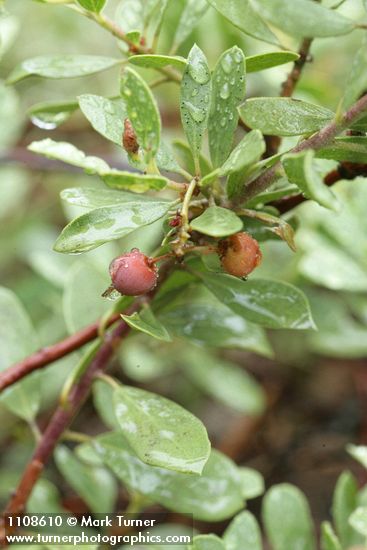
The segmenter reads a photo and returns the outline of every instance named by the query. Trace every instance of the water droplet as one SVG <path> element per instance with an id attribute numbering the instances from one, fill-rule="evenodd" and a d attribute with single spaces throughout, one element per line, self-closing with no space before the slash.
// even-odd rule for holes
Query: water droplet
<path id="1" fill-rule="evenodd" d="M 194 97 L 198 95 L 198 89 L 196 88 L 194 89 L 193 90 L 191 94 L 192 97 Z"/>
<path id="2" fill-rule="evenodd" d="M 227 121 L 226 117 L 222 117 L 220 121 L 220 124 L 223 129 L 226 125 Z"/>
<path id="3" fill-rule="evenodd" d="M 136 111 L 132 111 L 131 113 L 131 117 L 132 119 L 136 119 L 137 117 L 138 116 Z"/>
<path id="4" fill-rule="evenodd" d="M 235 51 L 234 56 L 235 61 L 239 64 L 240 63 L 243 61 L 243 56 L 241 52 L 239 51 Z"/>
<path id="5" fill-rule="evenodd" d="M 56 128 L 57 126 L 56 122 L 46 120 L 38 117 L 36 116 L 32 116 L 31 118 L 31 122 L 36 126 L 41 129 L 48 130 L 52 130 Z"/>
<path id="6" fill-rule="evenodd" d="M 234 117 L 233 113 L 231 113 L 233 112 L 229 113 L 229 120 L 231 120 L 232 121 Z"/>
<path id="7" fill-rule="evenodd" d="M 191 103 L 186 101 L 185 100 L 184 104 L 194 122 L 199 123 L 203 122 L 205 118 L 205 110 L 197 107 Z"/>
<path id="8" fill-rule="evenodd" d="M 129 97 L 133 94 L 132 93 L 130 89 L 125 87 L 122 91 L 122 92 L 125 96 Z"/>
<path id="9" fill-rule="evenodd" d="M 189 73 L 192 79 L 199 84 L 205 84 L 209 81 L 210 77 L 210 73 L 205 61 L 199 58 L 195 58 L 191 60 L 188 69 Z"/>
<path id="10" fill-rule="evenodd" d="M 220 96 L 223 100 L 228 99 L 230 95 L 230 91 L 228 83 L 225 83 L 222 87 L 220 91 Z"/>
<path id="11" fill-rule="evenodd" d="M 221 62 L 222 67 L 224 71 L 226 74 L 230 74 L 233 69 L 233 61 L 231 55 L 227 53 L 223 58 Z"/>
<path id="12" fill-rule="evenodd" d="M 233 86 L 235 83 L 235 77 L 232 77 L 230 81 L 230 84 Z"/>

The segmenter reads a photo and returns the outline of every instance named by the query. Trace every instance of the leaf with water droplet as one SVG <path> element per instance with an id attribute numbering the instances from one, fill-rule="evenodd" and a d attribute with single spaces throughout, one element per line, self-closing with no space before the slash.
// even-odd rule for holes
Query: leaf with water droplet
<path id="1" fill-rule="evenodd" d="M 216 206 L 214 206 L 206 209 L 203 214 L 193 220 L 190 224 L 192 229 L 206 235 L 218 238 L 219 237 L 224 237 L 235 233 L 241 230 L 243 226 L 242 220 L 232 211 L 228 209 Z"/>
<path id="2" fill-rule="evenodd" d="M 134 191 L 136 193 L 143 193 L 151 189 L 158 191 L 166 187 L 168 179 L 162 176 L 153 174 L 141 174 L 136 172 L 132 172 L 113 170 L 99 174 L 101 178 L 107 186 L 116 189 L 125 189 Z"/>
<path id="3" fill-rule="evenodd" d="M 310 199 L 314 200 L 326 208 L 332 209 L 336 212 L 340 210 L 340 203 L 337 197 L 333 192 L 323 181 L 315 166 L 314 160 L 315 154 L 311 149 L 300 153 L 283 155 L 282 163 L 290 182 L 296 184 L 305 196 Z"/>
<path id="4" fill-rule="evenodd" d="M 68 102 L 46 102 L 33 105 L 27 112 L 30 117 L 33 124 L 42 129 L 51 130 L 57 127 L 66 121 L 78 108 L 78 103 L 74 101 Z"/>
<path id="5" fill-rule="evenodd" d="M 237 108 L 243 100 L 245 96 L 246 82 L 246 71 L 245 58 L 242 50 L 235 46 L 222 54 L 218 61 L 213 73 L 212 82 L 212 97 L 210 113 L 208 125 L 209 131 L 209 143 L 211 159 L 214 167 L 220 166 L 227 158 L 232 146 L 235 130 L 236 130 L 239 118 Z"/>
<path id="6" fill-rule="evenodd" d="M 152 311 L 149 307 L 145 307 L 141 312 L 136 312 L 131 315 L 120 315 L 124 320 L 130 327 L 134 329 L 142 332 L 151 336 L 156 339 L 168 342 L 172 340 L 167 330 L 163 324 L 157 319 Z"/>
<path id="7" fill-rule="evenodd" d="M 13 84 L 23 79 L 34 75 L 54 79 L 81 77 L 84 76 L 97 73 L 117 65 L 121 63 L 121 59 L 100 56 L 86 55 L 70 55 L 61 56 L 53 55 L 36 57 L 26 60 L 21 63 L 12 71 L 7 80 L 7 84 Z"/>
<path id="8" fill-rule="evenodd" d="M 185 58 L 180 56 L 159 55 L 155 54 L 140 54 L 140 55 L 129 56 L 129 62 L 137 66 L 145 68 L 155 69 L 159 69 L 168 66 L 172 66 L 182 70 L 186 68 L 187 62 Z"/>
<path id="9" fill-rule="evenodd" d="M 180 15 L 180 18 L 177 26 L 175 35 L 173 39 L 173 49 L 175 49 L 186 40 L 187 37 L 192 33 L 194 29 L 198 24 L 205 13 L 209 7 L 206 0 L 186 0 L 184 9 Z"/>
<path id="10" fill-rule="evenodd" d="M 183 75 L 181 86 L 181 96 L 180 100 L 181 106 L 181 118 L 184 130 L 194 158 L 195 163 L 198 167 L 203 135 L 207 127 L 207 122 L 209 114 L 211 87 L 210 71 L 204 54 L 195 44 L 188 55 L 188 64 Z"/>
<path id="11" fill-rule="evenodd" d="M 235 26 L 248 35 L 263 41 L 278 45 L 277 37 L 272 33 L 260 15 L 260 17 L 253 8 L 251 0 L 208 0 L 209 4 L 212 6 Z"/>
<path id="12" fill-rule="evenodd" d="M 156 156 L 160 144 L 161 130 L 161 122 L 158 107 L 153 95 L 149 87 L 139 74 L 127 66 L 122 75 L 120 85 L 121 94 L 126 104 L 127 114 L 135 131 L 139 145 L 145 151 L 145 162 L 148 164 L 151 159 Z"/>
<path id="13" fill-rule="evenodd" d="M 336 11 L 325 7 L 315 2 L 310 3 L 309 0 L 251 0 L 251 4 L 259 17 L 292 36 L 301 37 L 326 37 L 342 35 L 351 32 L 355 27 L 354 22 Z"/>
<path id="14" fill-rule="evenodd" d="M 95 208 L 106 206 L 121 205 L 127 202 L 133 202 L 137 200 L 141 201 L 154 202 L 155 198 L 145 195 L 137 195 L 133 193 L 125 191 L 120 191 L 109 189 L 86 187 L 81 187 L 77 188 L 68 188 L 61 191 L 60 198 L 65 202 L 91 210 Z"/>
<path id="15" fill-rule="evenodd" d="M 171 147 L 165 141 L 161 141 L 159 150 L 156 157 L 157 165 L 160 169 L 165 171 L 174 173 L 183 174 L 184 170 L 180 166 L 176 160 L 172 151 Z"/>
<path id="16" fill-rule="evenodd" d="M 311 329 L 315 327 L 311 314 L 309 304 L 304 294 L 296 287 L 287 283 L 264 279 L 255 279 L 244 281 L 230 275 L 206 272 L 202 273 L 196 273 L 211 292 L 222 302 L 236 313 L 256 324 L 269 328 L 278 329 L 282 328 L 295 329 Z"/>
<path id="17" fill-rule="evenodd" d="M 365 35 L 361 46 L 358 50 L 354 58 L 350 74 L 347 80 L 347 86 L 341 104 L 341 111 L 345 112 L 354 102 L 358 100 L 361 95 L 364 94 L 367 88 L 367 36 Z"/>
<path id="18" fill-rule="evenodd" d="M 122 146 L 122 137 L 124 129 L 124 121 L 127 116 L 127 112 L 125 103 L 121 98 L 111 99 L 91 94 L 85 94 L 78 97 L 80 109 L 96 131 L 117 145 Z"/>
<path id="19" fill-rule="evenodd" d="M 197 474 L 201 473 L 209 457 L 210 445 L 205 427 L 197 418 L 177 404 L 159 395 L 136 388 L 125 386 L 121 386 L 114 391 L 113 399 L 115 414 L 121 430 L 124 436 L 135 453 L 145 464 L 185 473 Z"/>
<path id="20" fill-rule="evenodd" d="M 74 254 L 89 251 L 109 241 L 118 239 L 134 231 L 140 227 L 151 224 L 155 221 L 163 217 L 172 206 L 171 202 L 162 200 L 149 202 L 144 200 L 140 200 L 138 195 L 133 201 L 122 204 L 97 208 L 72 220 L 63 230 L 59 236 L 54 246 L 54 250 L 58 252 Z"/>
<path id="21" fill-rule="evenodd" d="M 310 134 L 321 129 L 335 117 L 334 113 L 328 109 L 303 101 L 291 98 L 271 97 L 258 97 L 246 100 L 244 104 L 239 107 L 239 114 L 243 121 L 251 128 L 258 129 L 265 135 L 288 136 Z"/>
<path id="22" fill-rule="evenodd" d="M 287 63 L 296 61 L 300 57 L 298 53 L 290 51 L 281 51 L 277 52 L 270 52 L 246 57 L 246 67 L 247 73 L 256 72 L 264 70 Z"/>

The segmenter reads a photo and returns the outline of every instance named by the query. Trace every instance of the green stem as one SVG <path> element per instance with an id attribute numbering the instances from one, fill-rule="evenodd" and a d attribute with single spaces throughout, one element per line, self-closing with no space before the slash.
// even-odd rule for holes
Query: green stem
<path id="1" fill-rule="evenodd" d="M 121 387 L 121 383 L 117 381 L 111 376 L 107 374 L 103 373 L 99 373 L 96 377 L 96 378 L 101 380 L 108 384 L 109 385 L 115 390 L 120 388 Z"/>
<path id="2" fill-rule="evenodd" d="M 63 439 L 66 440 L 79 443 L 89 443 L 92 439 L 92 437 L 86 434 L 70 430 L 66 430 L 63 435 Z"/>
<path id="3" fill-rule="evenodd" d="M 188 187 L 185 195 L 181 211 L 182 229 L 187 233 L 189 229 L 189 208 L 192 197 L 198 182 L 197 178 L 193 178 Z"/>

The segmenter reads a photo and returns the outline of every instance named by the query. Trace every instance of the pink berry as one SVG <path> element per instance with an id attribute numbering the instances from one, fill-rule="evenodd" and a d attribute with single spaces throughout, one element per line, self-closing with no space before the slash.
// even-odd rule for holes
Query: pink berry
<path id="1" fill-rule="evenodd" d="M 261 262 L 262 256 L 258 242 L 249 234 L 244 232 L 240 232 L 229 237 L 220 242 L 219 247 L 221 262 L 223 269 L 228 273 L 237 277 L 244 277 L 251 273 Z"/>
<path id="2" fill-rule="evenodd" d="M 109 269 L 113 287 L 123 295 L 127 295 L 131 296 L 142 295 L 149 292 L 154 289 L 157 283 L 158 275 L 158 271 L 157 267 L 152 260 L 137 249 L 134 249 L 129 253 L 124 254 L 114 259 L 111 263 Z"/>

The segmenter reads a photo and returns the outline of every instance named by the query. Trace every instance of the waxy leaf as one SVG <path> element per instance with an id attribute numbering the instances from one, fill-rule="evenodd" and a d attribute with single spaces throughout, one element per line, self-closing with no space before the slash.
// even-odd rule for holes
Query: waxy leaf
<path id="1" fill-rule="evenodd" d="M 351 72 L 347 81 L 347 85 L 345 93 L 341 103 L 341 109 L 344 113 L 354 102 L 358 100 L 361 95 L 364 94 L 367 88 L 367 39 L 364 35 L 362 45 L 357 52 L 353 62 Z"/>
<path id="2" fill-rule="evenodd" d="M 167 178 L 158 175 L 142 174 L 135 172 L 128 172 L 115 170 L 111 170 L 99 175 L 107 186 L 116 189 L 130 189 L 136 193 L 143 193 L 150 189 L 155 190 L 160 190 L 166 187 L 168 180 Z"/>
<path id="3" fill-rule="evenodd" d="M 359 506 L 356 510 L 355 509 L 349 518 L 349 524 L 359 533 L 365 537 L 367 536 L 367 506 Z"/>
<path id="4" fill-rule="evenodd" d="M 329 9 L 315 2 L 309 2 L 309 0 L 292 0 L 291 2 L 287 0 L 250 0 L 253 7 L 261 18 L 288 34 L 293 36 L 314 37 L 326 37 L 342 35 L 351 32 L 355 27 L 354 22 L 334 10 Z"/>
<path id="5" fill-rule="evenodd" d="M 221 174 L 224 175 L 228 174 L 229 175 L 227 183 L 227 193 L 229 198 L 233 198 L 241 193 L 247 175 L 255 163 L 259 161 L 266 148 L 265 142 L 261 133 L 259 130 L 254 130 L 245 135 L 245 136 L 233 151 L 221 169 Z"/>
<path id="6" fill-rule="evenodd" d="M 127 38 L 131 40 L 133 43 L 138 44 L 144 25 L 145 14 L 144 13 L 144 5 L 148 3 L 144 0 L 120 0 L 117 6 L 114 19 L 116 22 L 125 33 Z M 129 47 L 124 41 L 120 40 L 119 42 L 119 46 L 122 51 L 127 52 Z"/>
<path id="7" fill-rule="evenodd" d="M 344 136 L 335 139 L 331 144 L 315 152 L 317 158 L 324 158 L 341 162 L 351 162 L 363 164 L 367 163 L 367 136 Z"/>
<path id="8" fill-rule="evenodd" d="M 256 518 L 248 511 L 244 511 L 236 516 L 229 525 L 224 533 L 223 538 L 225 544 L 226 550 L 263 550 L 261 532 Z"/>
<path id="9" fill-rule="evenodd" d="M 158 108 L 153 95 L 149 87 L 139 74 L 127 66 L 122 75 L 120 85 L 121 94 L 126 104 L 127 114 L 135 131 L 139 145 L 144 150 L 145 156 L 145 162 L 148 164 L 150 160 L 156 156 L 160 144 L 161 128 L 161 122 Z"/>
<path id="10" fill-rule="evenodd" d="M 182 163 L 185 169 L 191 174 L 195 174 L 195 164 L 194 157 L 190 148 L 186 143 L 180 140 L 175 140 L 172 144 L 175 151 L 179 159 Z M 201 174 L 204 175 L 209 174 L 212 170 L 211 166 L 207 158 L 202 154 L 200 154 L 199 161 Z"/>
<path id="11" fill-rule="evenodd" d="M 98 13 L 102 10 L 106 2 L 106 0 L 77 0 L 78 3 L 85 9 L 93 12 Z"/>
<path id="12" fill-rule="evenodd" d="M 74 188 L 64 189 L 60 194 L 61 199 L 68 203 L 83 207 L 89 210 L 105 206 L 115 206 L 119 204 L 130 203 L 138 200 L 140 201 L 155 202 L 154 198 L 144 195 L 137 195 L 131 192 L 102 189 L 96 188 L 81 187 L 79 188 Z"/>
<path id="13" fill-rule="evenodd" d="M 307 198 L 314 200 L 324 207 L 337 211 L 340 209 L 340 204 L 336 196 L 330 188 L 325 185 L 314 164 L 314 153 L 311 149 L 307 151 L 294 154 L 284 155 L 282 162 L 289 181 L 297 185 Z"/>
<path id="14" fill-rule="evenodd" d="M 73 145 L 66 142 L 56 142 L 48 138 L 43 140 L 31 143 L 28 147 L 29 150 L 35 153 L 40 154 L 52 159 L 61 161 L 81 168 L 90 173 L 100 173 L 109 172 L 110 168 L 105 161 L 97 157 L 91 156 L 87 156 Z"/>
<path id="15" fill-rule="evenodd" d="M 0 287 L 0 346 L 1 350 L 0 359 L 0 371 L 5 370 L 13 364 L 27 356 L 35 350 L 37 346 L 37 339 L 29 318 L 21 303 L 13 292 L 4 287 Z M 40 407 L 41 398 L 39 374 L 35 373 L 8 388 L 1 393 L 0 399 L 0 403 L 7 408 L 14 414 L 27 421 L 33 421 Z"/>
<path id="16" fill-rule="evenodd" d="M 192 33 L 194 29 L 198 24 L 205 13 L 209 7 L 206 0 L 186 0 L 184 9 L 181 14 L 173 41 L 173 49 L 176 50 L 179 45 L 186 40 L 187 37 Z"/>
<path id="17" fill-rule="evenodd" d="M 213 206 L 206 209 L 203 214 L 191 221 L 190 225 L 192 229 L 206 235 L 214 237 L 224 237 L 235 233 L 241 230 L 243 226 L 242 220 L 231 210 L 216 206 Z"/>
<path id="18" fill-rule="evenodd" d="M 249 127 L 259 129 L 264 135 L 290 136 L 308 134 L 315 132 L 322 128 L 334 118 L 334 113 L 327 109 L 303 101 L 290 98 L 280 98 L 263 97 L 248 99 L 243 105 L 239 107 L 239 112 L 242 119 Z"/>
<path id="19" fill-rule="evenodd" d="M 262 54 L 258 54 L 253 56 L 246 57 L 246 73 L 256 72 L 264 70 L 287 63 L 296 61 L 300 57 L 298 53 L 290 51 L 280 51 L 278 52 L 270 52 Z"/>
<path id="20" fill-rule="evenodd" d="M 147 334 L 159 340 L 168 342 L 172 340 L 167 330 L 163 324 L 156 318 L 151 309 L 148 307 L 139 312 L 140 313 L 136 312 L 131 315 L 121 315 L 125 322 L 132 328 Z"/>
<path id="21" fill-rule="evenodd" d="M 198 535 L 193 538 L 193 543 L 189 550 L 226 550 L 225 544 L 218 536 L 213 534 L 207 535 Z"/>
<path id="22" fill-rule="evenodd" d="M 287 283 L 263 279 L 255 279 L 244 281 L 226 274 L 196 273 L 212 293 L 222 302 L 236 313 L 255 323 L 268 328 L 310 329 L 314 327 L 309 305 L 305 296 L 299 289 Z"/>
<path id="23" fill-rule="evenodd" d="M 7 79 L 7 84 L 13 84 L 25 78 L 32 76 L 38 76 L 55 79 L 80 77 L 97 73 L 122 63 L 120 59 L 100 56 L 84 55 L 64 55 L 60 56 L 52 55 L 32 58 L 24 61 L 14 69 Z"/>
<path id="24" fill-rule="evenodd" d="M 116 416 L 113 404 L 113 388 L 108 384 L 101 380 L 96 379 L 93 384 L 93 400 L 94 406 L 99 416 L 105 425 L 112 430 L 119 430 L 120 426 Z M 95 449 L 91 446 L 92 452 Z"/>
<path id="25" fill-rule="evenodd" d="M 157 164 L 160 169 L 165 171 L 174 173 L 183 174 L 184 170 L 180 166 L 176 160 L 173 154 L 171 147 L 166 143 L 162 141 L 159 148 L 156 159 Z"/>
<path id="26" fill-rule="evenodd" d="M 195 44 L 188 55 L 188 64 L 184 72 L 181 85 L 180 107 L 182 124 L 194 158 L 197 171 L 199 168 L 199 161 L 203 135 L 207 127 L 207 123 L 209 114 L 211 89 L 211 80 L 210 71 L 204 54 Z"/>
<path id="27" fill-rule="evenodd" d="M 104 462 L 127 487 L 149 497 L 152 501 L 157 502 L 169 509 L 177 512 L 193 514 L 195 519 L 207 521 L 219 521 L 230 517 L 243 507 L 243 499 L 240 492 L 238 470 L 232 461 L 224 455 L 213 450 L 200 476 L 184 474 L 170 470 L 150 466 L 142 462 L 129 447 L 121 433 L 116 432 L 94 439 L 93 445 Z M 205 500 L 202 495 L 206 495 Z"/>
<path id="28" fill-rule="evenodd" d="M 208 0 L 209 4 L 212 6 L 235 26 L 247 34 L 260 40 L 274 44 L 278 44 L 278 41 L 276 37 L 270 30 L 266 24 L 253 8 L 251 0 Z"/>
<path id="29" fill-rule="evenodd" d="M 201 474 L 210 453 L 210 444 L 205 427 L 197 418 L 177 404 L 161 396 L 136 388 L 123 386 L 114 391 L 113 398 L 115 414 L 125 438 L 140 460 L 147 464 L 186 473 Z"/>
<path id="30" fill-rule="evenodd" d="M 42 129 L 51 130 L 57 127 L 66 121 L 78 108 L 78 103 L 74 101 L 68 102 L 48 102 L 35 104 L 28 110 L 28 114 L 30 117 L 33 124 Z"/>
<path id="31" fill-rule="evenodd" d="M 214 167 L 221 166 L 227 158 L 232 147 L 234 133 L 237 126 L 239 117 L 237 108 L 244 98 L 246 85 L 245 79 L 246 73 L 245 57 L 241 49 L 235 46 L 222 54 L 217 63 L 212 76 L 212 95 L 210 113 L 208 124 L 210 156 Z"/>
<path id="32" fill-rule="evenodd" d="M 166 201 L 156 201 L 152 202 L 140 201 L 138 197 L 134 202 L 128 202 L 121 205 L 97 208 L 76 218 L 65 227 L 58 238 L 54 246 L 54 251 L 65 253 L 76 253 L 85 252 L 93 249 L 109 241 L 120 238 L 143 226 L 148 225 L 163 217 L 171 206 L 171 203 Z"/>
<path id="33" fill-rule="evenodd" d="M 350 455 L 367 469 L 367 446 L 359 445 L 348 444 L 347 446 L 347 450 Z"/>
<path id="34" fill-rule="evenodd" d="M 127 112 L 125 104 L 122 99 L 113 99 L 113 100 L 96 95 L 90 94 L 86 94 L 78 97 L 80 109 L 96 131 L 119 146 L 122 146 L 122 139 L 124 128 L 124 121 L 127 117 Z"/>
<path id="35" fill-rule="evenodd" d="M 110 513 L 113 511 L 117 495 L 117 488 L 116 483 L 110 472 L 103 467 L 99 467 L 87 465 L 79 460 L 66 446 L 61 445 L 56 448 L 54 456 L 58 468 L 72 488 L 81 496 L 93 513 Z"/>
<path id="36" fill-rule="evenodd" d="M 347 548 L 363 544 L 366 539 L 356 532 L 349 522 L 349 519 L 351 515 L 358 506 L 358 488 L 356 480 L 350 472 L 344 471 L 339 477 L 335 487 L 333 498 L 332 511 L 333 519 L 337 534 L 341 542 L 343 548 Z"/>
<path id="37" fill-rule="evenodd" d="M 129 57 L 129 62 L 137 66 L 145 68 L 154 69 L 159 69 L 168 66 L 172 66 L 184 70 L 187 64 L 186 58 L 179 56 L 175 56 L 152 54 L 142 54 Z"/>
<path id="38" fill-rule="evenodd" d="M 265 489 L 265 485 L 263 476 L 257 471 L 251 468 L 245 467 L 240 467 L 239 470 L 241 478 L 242 492 L 243 495 L 246 500 L 256 498 L 264 493 Z"/>
<path id="39" fill-rule="evenodd" d="M 219 359 L 198 347 L 192 347 L 183 352 L 182 363 L 182 367 L 185 373 L 195 385 L 199 387 L 204 393 L 213 397 L 228 406 L 242 413 L 252 415 L 258 415 L 263 411 L 265 403 L 264 395 L 260 386 L 253 377 L 236 365 L 225 360 Z"/>
<path id="40" fill-rule="evenodd" d="M 340 542 L 330 522 L 324 521 L 321 526 L 321 550 L 343 550 Z"/>
<path id="41" fill-rule="evenodd" d="M 289 550 L 292 548 L 302 550 L 315 550 L 316 547 L 311 516 L 306 498 L 300 490 L 294 486 L 284 483 L 285 484 L 275 485 L 269 490 L 264 498 L 262 514 L 267 534 L 274 550 Z"/>

